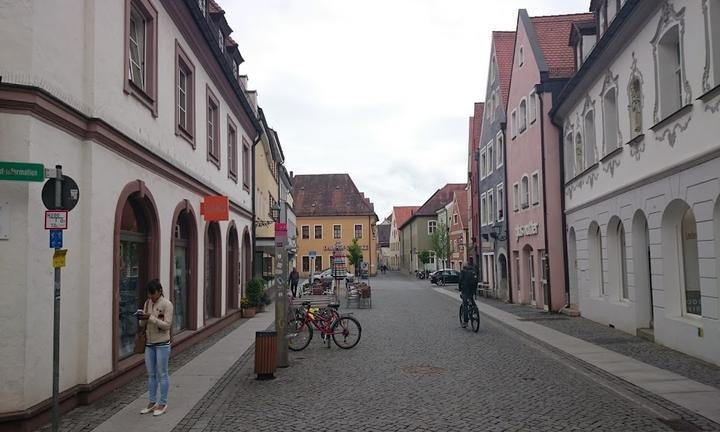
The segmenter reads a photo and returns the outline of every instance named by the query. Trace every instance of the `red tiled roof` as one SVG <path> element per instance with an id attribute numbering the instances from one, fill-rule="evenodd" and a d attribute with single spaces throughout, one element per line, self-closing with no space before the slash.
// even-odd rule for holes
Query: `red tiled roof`
<path id="1" fill-rule="evenodd" d="M 294 209 L 297 217 L 318 216 L 340 216 L 375 215 L 373 205 L 358 189 L 348 174 L 320 174 L 318 175 L 296 175 L 293 180 Z"/>
<path id="2" fill-rule="evenodd" d="M 534 27 L 545 61 L 547 65 L 550 78 L 569 78 L 575 72 L 575 64 L 573 48 L 568 43 L 569 38 L 573 23 L 585 22 L 594 20 L 594 13 L 582 13 L 576 14 L 531 17 L 530 19 Z"/>
<path id="3" fill-rule="evenodd" d="M 407 221 L 413 214 L 416 211 L 421 207 L 417 206 L 403 206 L 401 207 L 393 207 L 393 212 L 395 216 L 396 220 L 396 227 L 400 227 L 406 223 Z"/>
<path id="4" fill-rule="evenodd" d="M 498 76 L 500 83 L 501 97 L 504 109 L 507 109 L 514 52 L 515 36 L 515 31 L 494 31 L 492 35 L 498 71 Z"/>
<path id="5" fill-rule="evenodd" d="M 436 211 L 445 206 L 453 200 L 453 193 L 463 191 L 465 190 L 466 184 L 462 184 L 446 184 L 442 189 L 438 189 L 413 215 L 410 219 L 403 224 L 403 226 L 409 222 L 414 216 L 436 216 Z M 398 228 L 402 228 L 402 226 L 398 224 Z"/>

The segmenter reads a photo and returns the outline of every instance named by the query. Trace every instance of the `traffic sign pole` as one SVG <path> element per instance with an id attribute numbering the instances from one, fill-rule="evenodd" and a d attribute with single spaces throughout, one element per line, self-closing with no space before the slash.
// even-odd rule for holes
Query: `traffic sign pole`
<path id="1" fill-rule="evenodd" d="M 288 342 L 286 338 L 287 333 L 288 299 L 287 280 L 289 271 L 286 252 L 287 232 L 287 223 L 275 223 L 275 247 L 276 267 L 275 271 L 276 275 L 276 285 L 277 291 L 275 307 L 276 317 L 277 345 L 277 367 L 288 367 Z"/>
<path id="2" fill-rule="evenodd" d="M 61 276 L 61 268 L 58 266 L 54 268 L 54 310 L 53 333 L 53 383 L 52 406 L 52 432 L 58 432 L 59 428 L 59 352 L 60 326 L 60 298 Z M 62 165 L 56 165 L 55 190 L 55 204 L 56 208 L 61 208 L 62 204 Z M 61 248 L 56 247 L 55 251 L 56 255 Z"/>

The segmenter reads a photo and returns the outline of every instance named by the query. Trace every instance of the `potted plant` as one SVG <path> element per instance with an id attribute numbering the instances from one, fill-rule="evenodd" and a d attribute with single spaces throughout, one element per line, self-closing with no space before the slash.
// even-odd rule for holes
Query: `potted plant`
<path id="1" fill-rule="evenodd" d="M 246 296 L 243 296 L 240 303 L 242 311 L 242 316 L 246 318 L 250 318 L 254 316 L 255 316 L 256 311 L 255 307 L 250 305 L 250 302 Z"/>
<path id="2" fill-rule="evenodd" d="M 263 280 L 259 278 L 256 278 L 248 281 L 246 288 L 246 294 L 250 307 L 254 307 L 258 312 L 262 310 L 258 309 L 263 305 L 262 301 L 262 297 L 264 292 L 264 285 Z"/>

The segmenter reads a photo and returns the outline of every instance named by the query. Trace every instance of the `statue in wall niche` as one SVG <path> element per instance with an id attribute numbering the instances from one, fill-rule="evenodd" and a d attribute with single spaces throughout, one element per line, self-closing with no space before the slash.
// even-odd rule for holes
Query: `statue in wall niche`
<path id="1" fill-rule="evenodd" d="M 630 112 L 631 130 L 634 137 L 642 134 L 643 129 L 642 122 L 642 112 L 641 91 L 639 79 L 634 79 L 630 85 L 630 92 L 629 97 L 630 101 L 629 108 Z"/>

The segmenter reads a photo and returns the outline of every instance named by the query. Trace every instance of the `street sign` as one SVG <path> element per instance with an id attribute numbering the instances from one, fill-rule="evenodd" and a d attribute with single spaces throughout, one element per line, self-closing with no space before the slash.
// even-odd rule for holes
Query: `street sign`
<path id="1" fill-rule="evenodd" d="M 65 267 L 66 265 L 66 258 L 67 250 L 65 249 L 58 249 L 60 250 L 56 250 L 53 256 L 53 267 L 57 269 L 58 268 Z"/>
<path id="2" fill-rule="evenodd" d="M 39 182 L 43 181 L 45 172 L 43 164 L 15 162 L 0 162 L 0 180 L 24 181 Z"/>
<path id="3" fill-rule="evenodd" d="M 61 205 L 58 207 L 55 203 L 55 192 L 57 180 L 52 178 L 46 181 L 42 190 L 42 199 L 43 203 L 48 210 L 65 210 L 69 211 L 73 209 L 79 200 L 79 188 L 76 182 L 70 177 L 64 174 L 62 178 L 61 195 Z"/>
<path id="4" fill-rule="evenodd" d="M 59 230 L 49 230 L 49 248 L 59 249 L 63 247 L 63 231 L 58 229 Z"/>
<path id="5" fill-rule="evenodd" d="M 68 225 L 68 211 L 64 210 L 47 210 L 45 213 L 45 230 L 62 230 L 67 229 Z"/>

